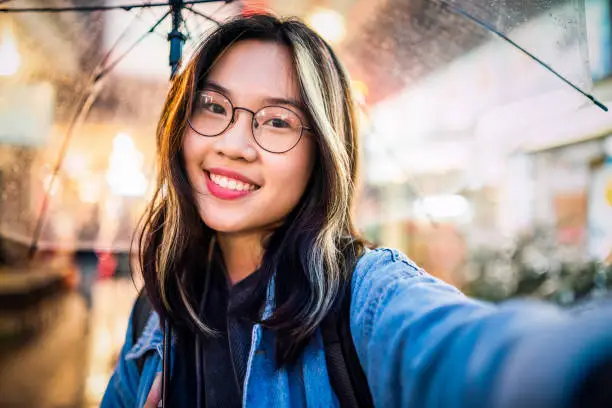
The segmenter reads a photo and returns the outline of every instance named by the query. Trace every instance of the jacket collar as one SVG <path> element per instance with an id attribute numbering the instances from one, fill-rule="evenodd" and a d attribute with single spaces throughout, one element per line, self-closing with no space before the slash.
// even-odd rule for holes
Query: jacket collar
<path id="1" fill-rule="evenodd" d="M 158 314 L 153 311 L 150 315 L 144 329 L 134 345 L 126 355 L 126 360 L 133 360 L 141 357 L 149 351 L 156 350 L 161 358 L 163 354 L 163 333 L 161 328 Z"/>
<path id="2" fill-rule="evenodd" d="M 135 343 L 126 355 L 126 360 L 134 360 L 140 358 L 148 352 L 153 350 L 157 351 L 159 357 L 163 358 L 163 332 L 161 326 L 159 316 L 154 310 L 149 317 L 143 331 Z M 266 301 L 262 318 L 265 319 L 271 316 L 274 308 L 274 300 L 275 278 L 273 277 L 267 289 L 266 297 Z M 172 336 L 172 346 L 174 346 L 177 337 Z"/>

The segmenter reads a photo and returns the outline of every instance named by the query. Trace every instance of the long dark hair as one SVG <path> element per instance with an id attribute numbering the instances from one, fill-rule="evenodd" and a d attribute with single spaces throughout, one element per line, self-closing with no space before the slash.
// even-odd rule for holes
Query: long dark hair
<path id="1" fill-rule="evenodd" d="M 260 267 L 261 283 L 245 307 L 252 311 L 253 319 L 276 333 L 277 360 L 281 365 L 297 357 L 315 330 L 330 311 L 336 306 L 347 287 L 353 266 L 363 251 L 364 243 L 353 225 L 351 209 L 357 181 L 358 151 L 356 118 L 348 77 L 332 50 L 315 32 L 297 19 L 281 20 L 266 13 L 236 18 L 218 27 L 204 40 L 199 49 L 172 83 L 157 129 L 157 143 L 159 171 L 156 191 L 141 222 L 139 241 L 140 265 L 146 291 L 156 311 L 174 326 L 181 326 L 210 335 L 214 332 L 198 315 L 195 306 L 203 295 L 194 283 L 205 271 L 206 254 L 210 251 L 215 232 L 203 223 L 196 209 L 193 191 L 188 180 L 182 156 L 182 140 L 194 97 L 217 59 L 237 41 L 252 39 L 274 42 L 288 47 L 291 51 L 308 120 L 315 136 L 317 148 L 315 169 L 304 194 L 285 222 L 266 239 L 263 259 Z M 275 305 L 272 315 L 262 321 L 259 309 L 272 278 L 275 283 Z"/>

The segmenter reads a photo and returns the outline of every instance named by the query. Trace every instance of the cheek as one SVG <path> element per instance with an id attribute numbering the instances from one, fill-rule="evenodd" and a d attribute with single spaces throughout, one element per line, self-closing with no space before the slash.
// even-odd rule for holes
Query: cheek
<path id="1" fill-rule="evenodd" d="M 193 134 L 193 132 L 186 132 L 182 144 L 182 154 L 186 169 L 189 177 L 192 178 L 195 174 L 200 172 L 200 169 L 203 158 L 207 150 L 207 141 L 203 138 Z"/>
<path id="2" fill-rule="evenodd" d="M 315 153 L 313 146 L 309 143 L 305 143 L 300 149 L 294 149 L 287 154 L 278 156 L 275 161 L 268 167 L 270 180 L 274 180 L 275 192 L 279 198 L 282 197 L 292 202 L 291 204 L 295 205 L 304 192 L 310 178 L 313 168 Z"/>

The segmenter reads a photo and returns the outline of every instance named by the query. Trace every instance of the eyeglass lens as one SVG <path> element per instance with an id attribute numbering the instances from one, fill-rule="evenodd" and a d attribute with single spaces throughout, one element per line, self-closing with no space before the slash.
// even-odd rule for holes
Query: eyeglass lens
<path id="1" fill-rule="evenodd" d="M 279 106 L 269 106 L 256 111 L 252 120 L 253 135 L 257 143 L 264 149 L 271 152 L 284 152 L 290 150 L 300 139 L 302 131 L 302 123 L 298 115 L 289 109 Z M 212 91 L 203 91 L 198 94 L 190 118 L 191 125 L 197 133 L 210 137 L 220 135 L 232 124 L 234 109 L 229 99 L 219 93 Z"/>

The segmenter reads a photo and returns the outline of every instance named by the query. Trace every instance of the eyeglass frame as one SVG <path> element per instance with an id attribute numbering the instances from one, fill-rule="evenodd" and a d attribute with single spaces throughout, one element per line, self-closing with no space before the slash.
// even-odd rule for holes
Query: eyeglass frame
<path id="1" fill-rule="evenodd" d="M 227 100 L 232 110 L 231 120 L 223 130 L 214 135 L 207 135 L 202 133 L 195 128 L 191 122 L 190 118 L 188 116 L 187 120 L 189 127 L 195 132 L 201 136 L 206 137 L 216 137 L 227 131 L 236 121 L 236 110 L 242 110 L 252 114 L 251 123 L 251 132 L 253 139 L 260 148 L 267 152 L 275 154 L 283 154 L 289 152 L 299 144 L 303 135 L 304 131 L 312 131 L 312 128 L 304 126 L 300 117 L 296 112 L 289 108 L 279 105 L 269 105 L 259 108 L 256 112 L 247 108 L 233 105 L 232 101 L 228 97 L 217 91 L 207 90 L 206 92 L 214 93 L 221 96 Z M 300 134 L 296 142 L 289 149 L 279 152 L 269 150 L 262 146 L 255 136 L 255 129 L 254 127 L 256 114 L 265 109 L 274 107 L 281 108 L 289 111 L 295 115 L 300 124 Z M 199 94 L 205 91 L 198 91 Z"/>

